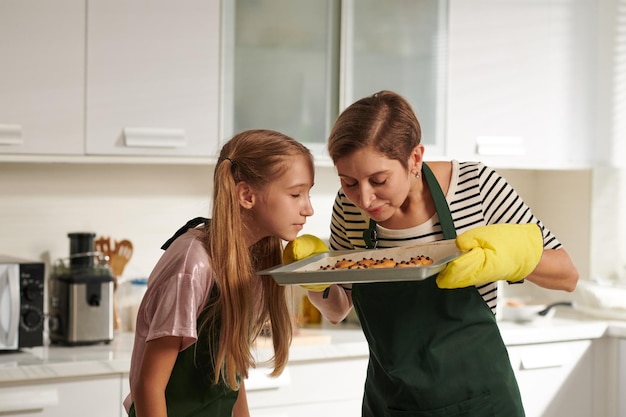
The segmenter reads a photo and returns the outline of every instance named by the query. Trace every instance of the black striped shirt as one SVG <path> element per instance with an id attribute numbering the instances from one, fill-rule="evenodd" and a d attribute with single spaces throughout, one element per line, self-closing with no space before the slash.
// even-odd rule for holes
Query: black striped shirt
<path id="1" fill-rule="evenodd" d="M 446 197 L 450 209 L 457 234 L 479 226 L 501 223 L 514 223 L 518 224 L 537 223 L 543 232 L 544 249 L 556 249 L 562 246 L 552 233 L 532 213 L 530 209 L 507 181 L 494 170 L 479 162 L 460 162 L 453 160 L 451 181 Z M 331 223 L 330 245 L 333 250 L 365 249 L 363 233 L 369 226 L 369 217 L 347 198 L 342 189 L 338 191 L 333 208 Z M 425 243 L 444 239 L 437 213 L 434 216 L 424 223 L 408 229 L 392 230 L 377 226 L 378 248 L 385 248 Z M 494 314 L 497 302 L 497 283 L 488 283 L 478 287 L 479 292 Z"/>

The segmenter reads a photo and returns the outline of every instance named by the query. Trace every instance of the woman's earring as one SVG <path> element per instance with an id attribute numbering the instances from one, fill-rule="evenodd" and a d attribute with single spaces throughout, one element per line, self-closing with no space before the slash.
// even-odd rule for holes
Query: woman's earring
<path id="1" fill-rule="evenodd" d="M 415 178 L 419 179 L 420 177 L 419 171 L 415 174 Z"/>

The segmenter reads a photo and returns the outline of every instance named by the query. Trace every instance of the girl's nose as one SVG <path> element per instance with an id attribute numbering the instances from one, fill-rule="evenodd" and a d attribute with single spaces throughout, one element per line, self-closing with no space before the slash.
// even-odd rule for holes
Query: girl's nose
<path id="1" fill-rule="evenodd" d="M 310 200 L 310 197 L 305 204 L 302 214 L 306 216 L 311 216 L 314 214 L 314 210 Z"/>

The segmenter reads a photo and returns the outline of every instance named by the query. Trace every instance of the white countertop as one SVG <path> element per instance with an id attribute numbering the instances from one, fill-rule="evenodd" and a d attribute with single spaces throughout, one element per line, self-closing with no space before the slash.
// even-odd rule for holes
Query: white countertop
<path id="1" fill-rule="evenodd" d="M 132 333 L 117 333 L 111 344 L 73 347 L 53 346 L 25 349 L 20 352 L 8 352 L 0 353 L 0 386 L 8 386 L 20 382 L 26 382 L 128 373 L 134 337 Z M 508 346 L 516 345 L 600 338 L 606 336 L 626 338 L 626 322 L 598 320 L 571 313 L 564 317 L 558 316 L 548 319 L 541 319 L 529 324 L 506 322 L 499 323 L 503 339 Z M 354 357 L 365 357 L 369 354 L 367 344 L 360 329 L 341 325 L 316 329 L 306 329 L 305 334 L 310 335 L 320 334 L 322 340 L 307 342 L 305 337 L 300 341 L 295 339 L 290 352 L 290 362 L 336 359 Z M 260 361 L 271 357 L 271 350 L 262 347 L 255 352 Z"/>

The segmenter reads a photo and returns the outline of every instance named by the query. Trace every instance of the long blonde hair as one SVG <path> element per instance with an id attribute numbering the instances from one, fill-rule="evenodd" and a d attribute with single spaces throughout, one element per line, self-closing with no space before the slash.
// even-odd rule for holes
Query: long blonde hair
<path id="1" fill-rule="evenodd" d="M 309 150 L 300 143 L 281 133 L 269 130 L 248 130 L 236 135 L 222 147 L 214 175 L 212 219 L 205 243 L 210 256 L 215 278 L 217 296 L 206 306 L 199 330 L 212 329 L 208 335 L 219 333 L 219 341 L 209 340 L 215 370 L 214 383 L 218 383 L 220 378 L 233 389 L 237 389 L 239 385 L 238 377 L 247 378 L 249 367 L 255 367 L 255 362 L 250 348 L 266 322 L 270 321 L 274 351 L 272 376 L 278 376 L 286 366 L 292 334 L 292 323 L 287 302 L 285 287 L 277 285 L 270 276 L 257 276 L 254 272 L 280 264 L 282 260 L 282 246 L 279 238 L 272 236 L 264 238 L 249 248 L 242 237 L 242 232 L 247 227 L 243 221 L 236 193 L 236 184 L 242 181 L 257 189 L 261 189 L 282 175 L 296 156 L 306 156 L 313 167 L 313 158 Z M 258 301 L 257 286 L 259 278 L 262 283 L 262 299 L 261 312 L 257 311 Z"/>

